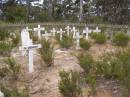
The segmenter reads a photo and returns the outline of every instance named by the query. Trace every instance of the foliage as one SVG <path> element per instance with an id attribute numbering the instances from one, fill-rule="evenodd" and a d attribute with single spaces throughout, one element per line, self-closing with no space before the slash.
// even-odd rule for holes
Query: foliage
<path id="1" fill-rule="evenodd" d="M 0 87 L 2 92 L 4 93 L 4 97 L 28 97 L 27 94 L 23 92 L 19 92 L 18 89 L 9 89 L 4 86 L 2 86 Z"/>
<path id="2" fill-rule="evenodd" d="M 83 38 L 81 38 L 80 41 L 80 47 L 84 49 L 85 50 L 90 50 L 88 49 L 92 46 L 91 45 L 90 41 L 86 40 Z"/>
<path id="3" fill-rule="evenodd" d="M 129 38 L 127 34 L 120 32 L 121 33 L 116 33 L 113 37 L 113 42 L 118 46 L 127 46 L 128 44 Z"/>
<path id="4" fill-rule="evenodd" d="M 90 35 L 92 39 L 96 39 L 97 33 L 96 32 L 92 32 Z"/>
<path id="5" fill-rule="evenodd" d="M 19 77 L 20 71 L 20 64 L 18 64 L 14 58 L 10 57 L 9 58 L 5 60 L 5 62 L 8 66 L 8 70 L 9 72 L 16 81 Z"/>
<path id="6" fill-rule="evenodd" d="M 79 78 L 80 80 L 79 75 L 77 72 L 71 71 L 67 72 L 65 71 L 61 71 L 59 74 L 61 79 L 59 83 L 59 89 L 63 96 L 66 97 L 80 97 L 82 92 L 81 89 L 80 85 L 79 84 Z"/>
<path id="7" fill-rule="evenodd" d="M 59 38 L 58 41 L 61 46 L 61 47 L 69 49 L 67 48 L 70 48 L 73 44 L 73 39 L 71 35 L 69 36 L 65 34 L 64 34 L 61 41 Z M 58 35 L 57 37 L 59 37 Z"/>
<path id="8" fill-rule="evenodd" d="M 106 35 L 102 33 L 98 33 L 95 38 L 96 43 L 100 44 L 104 44 L 105 43 L 107 38 L 106 39 Z"/>
<path id="9" fill-rule="evenodd" d="M 0 78 L 3 78 L 9 73 L 7 68 L 5 66 L 4 68 L 0 68 Z"/>
<path id="10" fill-rule="evenodd" d="M 86 54 L 83 53 L 79 54 L 77 58 L 78 58 L 79 64 L 81 67 L 82 69 L 83 67 L 83 69 L 86 74 L 90 73 L 91 70 L 94 64 L 94 61 L 91 55 L 86 53 L 84 53 Z"/>
<path id="11" fill-rule="evenodd" d="M 13 45 L 13 47 L 19 46 L 18 45 L 20 41 L 20 34 L 18 33 L 14 33 L 11 37 Z"/>
<path id="12" fill-rule="evenodd" d="M 6 40 L 9 36 L 10 35 L 8 31 L 3 28 L 4 29 L 0 29 L 0 41 L 2 41 Z"/>
<path id="13" fill-rule="evenodd" d="M 53 57 L 53 46 L 52 46 L 50 41 L 45 39 L 42 39 L 41 42 L 42 48 L 40 48 L 40 51 L 41 57 L 48 66 L 51 66 L 53 63 L 54 58 Z"/>
<path id="14" fill-rule="evenodd" d="M 2 41 L 0 43 L 0 54 L 4 56 L 10 56 L 10 53 L 12 49 L 12 44 L 10 42 Z"/>

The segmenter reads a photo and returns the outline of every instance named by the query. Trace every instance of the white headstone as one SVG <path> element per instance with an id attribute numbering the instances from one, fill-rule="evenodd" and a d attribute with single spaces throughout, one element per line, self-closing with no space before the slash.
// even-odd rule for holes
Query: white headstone
<path id="1" fill-rule="evenodd" d="M 89 30 L 87 26 L 83 31 L 83 34 L 87 35 L 86 36 L 86 41 L 88 38 L 89 33 L 93 32 L 91 31 L 93 30 Z"/>
<path id="2" fill-rule="evenodd" d="M 76 49 L 79 49 L 80 48 L 80 44 L 79 46 L 80 42 L 80 36 L 79 32 L 76 32 Z"/>
<path id="3" fill-rule="evenodd" d="M 40 25 L 38 25 L 38 28 L 34 28 L 34 31 L 38 33 L 38 38 L 41 39 L 41 31 L 44 31 L 46 29 L 44 27 L 40 27 Z"/>
<path id="4" fill-rule="evenodd" d="M 37 48 L 41 48 L 41 46 L 42 45 L 38 44 L 33 45 L 32 43 L 32 40 L 30 39 L 29 32 L 25 29 L 23 29 L 21 33 L 21 39 L 22 45 L 19 49 L 23 52 L 25 52 L 24 55 L 27 51 L 28 57 L 28 63 L 29 73 L 32 73 L 34 71 L 33 64 L 33 49 Z"/>
<path id="5" fill-rule="evenodd" d="M 65 29 L 67 30 L 67 34 L 69 37 L 69 34 L 71 29 L 68 25 Z"/>
<path id="6" fill-rule="evenodd" d="M 56 30 L 54 27 L 51 31 L 53 34 L 53 36 L 55 36 Z"/>
<path id="7" fill-rule="evenodd" d="M 4 97 L 4 95 L 0 90 L 0 97 Z"/>
<path id="8" fill-rule="evenodd" d="M 101 28 L 100 30 L 97 26 L 95 30 L 92 31 L 97 33 L 101 32 Z"/>
<path id="9" fill-rule="evenodd" d="M 66 32 L 62 30 L 62 28 L 59 29 L 61 30 L 56 32 L 60 34 L 60 40 L 62 40 L 63 34 L 64 33 Z"/>

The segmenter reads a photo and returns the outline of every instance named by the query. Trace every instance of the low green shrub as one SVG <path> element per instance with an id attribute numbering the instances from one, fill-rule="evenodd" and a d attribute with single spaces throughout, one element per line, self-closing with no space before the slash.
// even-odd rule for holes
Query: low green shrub
<path id="1" fill-rule="evenodd" d="M 94 64 L 94 61 L 91 55 L 89 54 L 84 53 L 86 54 L 81 53 L 83 54 L 79 54 L 77 58 L 78 58 L 79 65 L 80 65 L 82 69 L 83 67 L 83 69 L 86 74 L 90 73 L 91 70 Z"/>
<path id="2" fill-rule="evenodd" d="M 99 44 L 104 44 L 105 43 L 107 39 L 106 35 L 102 33 L 98 33 L 95 38 L 95 42 Z"/>
<path id="3" fill-rule="evenodd" d="M 112 40 L 115 45 L 120 46 L 127 46 L 129 41 L 129 36 L 127 34 L 120 32 L 118 33 L 117 33 L 114 35 Z"/>
<path id="4" fill-rule="evenodd" d="M 81 38 L 80 41 L 80 47 L 85 50 L 90 50 L 88 49 L 92 46 L 91 45 L 90 41 L 86 40 L 83 38 Z"/>
<path id="5" fill-rule="evenodd" d="M 10 56 L 10 55 L 12 48 L 13 47 L 11 42 L 1 41 L 0 44 L 0 55 L 5 56 Z"/>
<path id="6" fill-rule="evenodd" d="M 53 51 L 54 53 L 53 47 L 50 41 L 45 39 L 43 39 L 41 40 L 42 48 L 41 47 L 39 51 L 41 55 L 41 57 L 45 63 L 49 66 L 51 66 L 53 63 L 54 58 L 53 55 Z"/>
<path id="7" fill-rule="evenodd" d="M 0 29 L 0 41 L 2 41 L 6 40 L 6 37 L 7 39 L 10 35 L 10 34 L 7 30 L 3 29 Z"/>
<path id="8" fill-rule="evenodd" d="M 94 32 L 93 31 L 90 35 L 92 39 L 96 39 L 96 37 L 98 33 Z"/>
<path id="9" fill-rule="evenodd" d="M 63 34 L 62 40 L 59 39 L 59 35 L 55 36 L 57 37 L 57 41 L 58 41 L 62 48 L 66 48 L 66 49 L 70 48 L 73 44 L 73 40 L 72 35 L 68 36 L 67 34 Z"/>
<path id="10" fill-rule="evenodd" d="M 11 75 L 15 81 L 16 80 L 19 78 L 20 70 L 20 63 L 19 65 L 13 57 L 9 57 L 9 58 L 5 60 L 5 62 L 8 66 L 7 65 L 8 69 L 10 75 L 11 73 Z"/>
<path id="11" fill-rule="evenodd" d="M 74 71 L 68 71 L 70 72 L 62 71 L 59 73 L 61 79 L 59 83 L 59 89 L 61 94 L 65 97 L 81 97 L 82 92 L 79 82 L 80 84 L 79 79 L 80 79 L 79 76 L 78 72 Z"/>

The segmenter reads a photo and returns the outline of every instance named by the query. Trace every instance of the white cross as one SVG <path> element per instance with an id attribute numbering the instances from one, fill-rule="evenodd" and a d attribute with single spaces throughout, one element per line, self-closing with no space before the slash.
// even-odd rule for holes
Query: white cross
<path id="1" fill-rule="evenodd" d="M 30 40 L 29 32 L 25 29 L 24 28 L 21 32 L 21 38 L 22 46 L 18 49 L 21 51 L 27 52 L 28 54 L 28 63 L 29 73 L 32 73 L 34 71 L 33 64 L 33 49 L 37 48 L 41 48 L 41 44 L 37 44 L 33 45 L 32 42 L 31 38 Z"/>
<path id="2" fill-rule="evenodd" d="M 32 29 L 29 29 L 27 26 L 26 29 L 28 31 L 32 31 Z"/>
<path id="3" fill-rule="evenodd" d="M 65 29 L 67 30 L 67 34 L 69 37 L 69 34 L 71 29 L 68 25 Z"/>
<path id="4" fill-rule="evenodd" d="M 73 34 L 73 38 L 76 38 L 76 33 L 77 31 L 75 27 L 73 27 L 72 30 Z"/>
<path id="5" fill-rule="evenodd" d="M 48 37 L 53 35 L 50 34 L 52 33 L 47 33 L 47 31 L 44 32 L 46 33 L 41 35 L 47 40 L 48 40 Z"/>
<path id="6" fill-rule="evenodd" d="M 51 31 L 53 34 L 53 36 L 55 36 L 56 30 L 54 27 Z"/>
<path id="7" fill-rule="evenodd" d="M 0 90 L 0 97 L 4 97 L 4 95 Z"/>
<path id="8" fill-rule="evenodd" d="M 79 46 L 80 42 L 80 36 L 79 32 L 76 32 L 76 49 L 78 50 L 80 48 L 80 44 Z"/>
<path id="9" fill-rule="evenodd" d="M 43 27 L 41 28 L 39 24 L 38 27 L 39 28 L 34 28 L 34 31 L 38 33 L 38 38 L 41 39 L 41 31 L 44 31 L 46 29 Z"/>
<path id="10" fill-rule="evenodd" d="M 86 36 L 86 41 L 88 38 L 88 36 L 90 32 L 91 34 L 92 30 L 89 30 L 87 26 L 84 31 L 83 29 L 83 34 L 87 35 Z"/>
<path id="11" fill-rule="evenodd" d="M 100 30 L 97 26 L 95 30 L 92 31 L 97 33 L 101 32 L 101 28 Z"/>
<path id="12" fill-rule="evenodd" d="M 66 32 L 62 30 L 62 28 L 59 29 L 61 30 L 56 32 L 59 33 L 60 33 L 60 40 L 62 40 L 63 34 L 64 33 Z"/>

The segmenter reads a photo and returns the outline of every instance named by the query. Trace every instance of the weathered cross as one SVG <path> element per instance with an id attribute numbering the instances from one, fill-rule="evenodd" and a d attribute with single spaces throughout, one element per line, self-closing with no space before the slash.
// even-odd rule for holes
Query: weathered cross
<path id="1" fill-rule="evenodd" d="M 83 29 L 83 34 L 87 35 L 86 36 L 86 41 L 88 38 L 88 36 L 90 32 L 91 34 L 92 30 L 89 30 L 87 26 L 84 31 Z"/>
<path id="2" fill-rule="evenodd" d="M 80 42 L 80 36 L 79 32 L 76 32 L 76 49 L 78 50 L 80 48 L 80 44 L 79 46 Z"/>
<path id="3" fill-rule="evenodd" d="M 72 30 L 73 34 L 73 38 L 76 38 L 76 33 L 77 31 L 75 27 L 73 27 Z"/>
<path id="4" fill-rule="evenodd" d="M 0 90 L 0 97 L 4 97 L 4 95 Z"/>
<path id="5" fill-rule="evenodd" d="M 61 30 L 56 32 L 59 33 L 60 33 L 60 40 L 62 40 L 63 34 L 64 33 L 66 32 L 62 30 L 62 28 L 59 29 Z"/>
<path id="6" fill-rule="evenodd" d="M 64 28 L 68 31 L 67 32 L 68 37 L 69 35 L 71 29 L 72 28 L 68 26 Z"/>
<path id="7" fill-rule="evenodd" d="M 97 33 L 101 32 L 101 28 L 100 30 L 97 26 L 95 30 L 92 31 Z"/>
<path id="8" fill-rule="evenodd" d="M 54 27 L 51 31 L 53 34 L 53 36 L 55 36 L 56 30 Z"/>
<path id="9" fill-rule="evenodd" d="M 41 39 L 41 31 L 44 31 L 45 29 L 45 28 L 40 26 L 39 24 L 38 27 L 39 28 L 34 28 L 34 31 L 38 33 L 38 38 Z"/>
<path id="10" fill-rule="evenodd" d="M 40 48 L 41 48 L 41 44 L 33 44 L 31 38 L 30 40 L 29 32 L 25 29 L 24 28 L 21 32 L 21 38 L 22 46 L 18 49 L 25 52 L 27 52 L 28 56 L 28 63 L 29 73 L 32 73 L 34 71 L 33 64 L 33 49 Z M 24 54 L 25 56 L 25 53 Z"/>
<path id="11" fill-rule="evenodd" d="M 32 29 L 29 29 L 27 26 L 26 29 L 28 31 L 32 31 Z"/>

